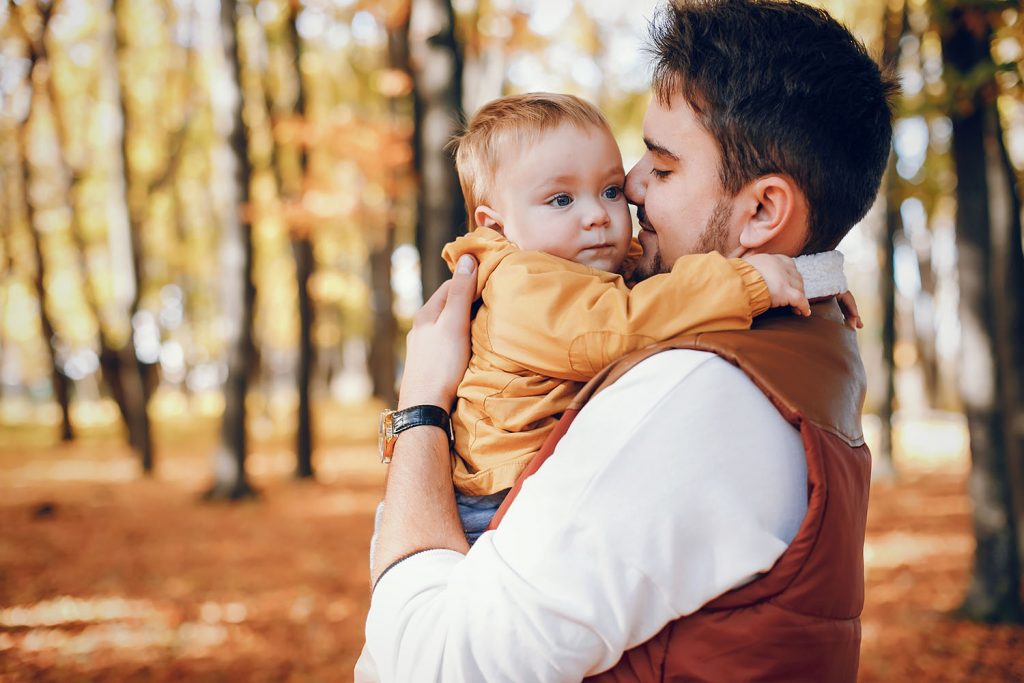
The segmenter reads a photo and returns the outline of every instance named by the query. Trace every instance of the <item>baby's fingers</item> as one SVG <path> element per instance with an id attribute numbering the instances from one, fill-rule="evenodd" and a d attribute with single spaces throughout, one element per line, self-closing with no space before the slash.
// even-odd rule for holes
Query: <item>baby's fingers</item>
<path id="1" fill-rule="evenodd" d="M 787 291 L 788 301 L 792 306 L 794 313 L 806 317 L 811 315 L 810 304 L 806 296 L 803 278 L 793 265 L 793 272 L 790 277 Z"/>
<path id="2" fill-rule="evenodd" d="M 805 297 L 801 302 L 793 304 L 791 307 L 793 313 L 805 317 L 809 317 L 811 314 L 810 306 L 808 301 Z"/>

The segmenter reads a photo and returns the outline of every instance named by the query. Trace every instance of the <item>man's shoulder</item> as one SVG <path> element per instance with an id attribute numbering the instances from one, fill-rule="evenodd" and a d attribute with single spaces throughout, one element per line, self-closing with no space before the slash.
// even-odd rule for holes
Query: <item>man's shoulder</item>
<path id="1" fill-rule="evenodd" d="M 713 352 L 697 349 L 681 348 L 661 351 L 642 360 L 601 391 L 584 407 L 584 411 L 592 404 L 613 402 L 637 416 L 653 412 L 667 397 L 678 394 L 690 396 L 705 410 L 721 410 L 735 392 L 761 392 L 742 370 Z M 715 391 L 708 391 L 708 386 L 714 387 Z M 699 376 L 700 382 L 693 380 Z"/>

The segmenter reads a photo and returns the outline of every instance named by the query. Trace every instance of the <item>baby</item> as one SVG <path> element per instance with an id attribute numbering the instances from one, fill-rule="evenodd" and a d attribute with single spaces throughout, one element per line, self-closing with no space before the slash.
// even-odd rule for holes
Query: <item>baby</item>
<path id="1" fill-rule="evenodd" d="M 476 229 L 446 246 L 443 256 L 452 268 L 464 253 L 478 259 L 478 306 L 471 328 L 471 357 L 452 417 L 454 438 L 453 479 L 464 529 L 471 544 L 484 531 L 504 497 L 583 384 L 609 363 L 636 349 L 683 334 L 749 328 L 753 317 L 773 306 L 791 306 L 809 315 L 801 277 L 791 257 L 763 254 L 730 260 L 717 253 L 682 256 L 668 273 L 656 275 L 629 287 L 626 282 L 641 250 L 632 236 L 631 218 L 623 192 L 625 175 L 620 153 L 606 120 L 594 106 L 571 95 L 535 93 L 500 98 L 484 106 L 455 141 L 456 162 L 469 216 Z"/>

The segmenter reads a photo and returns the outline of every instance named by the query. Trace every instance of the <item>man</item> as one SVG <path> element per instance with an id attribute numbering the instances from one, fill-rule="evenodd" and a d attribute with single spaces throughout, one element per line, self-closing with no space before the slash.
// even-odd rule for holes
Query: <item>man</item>
<path id="1" fill-rule="evenodd" d="M 760 320 L 753 330 L 682 338 L 618 362 L 590 384 L 567 414 L 553 455 L 509 495 L 507 515 L 468 552 L 452 499 L 447 434 L 429 425 L 406 430 L 395 444 L 373 570 L 375 585 L 357 679 L 395 681 L 573 681 L 596 675 L 606 680 L 853 681 L 856 677 L 863 584 L 862 549 L 870 459 L 858 429 L 864 377 L 852 337 L 831 299 L 807 319 L 777 315 Z M 869 208 L 881 180 L 892 133 L 888 98 L 895 89 L 847 31 L 821 11 L 785 0 L 701 0 L 665 7 L 652 24 L 655 95 L 643 123 L 647 153 L 627 176 L 626 197 L 638 207 L 643 274 L 663 273 L 680 255 L 717 250 L 729 257 L 761 252 L 793 255 L 832 249 Z M 412 333 L 399 406 L 450 406 L 468 357 L 468 319 L 475 277 L 472 261 L 460 262 L 454 277 L 418 313 Z"/>

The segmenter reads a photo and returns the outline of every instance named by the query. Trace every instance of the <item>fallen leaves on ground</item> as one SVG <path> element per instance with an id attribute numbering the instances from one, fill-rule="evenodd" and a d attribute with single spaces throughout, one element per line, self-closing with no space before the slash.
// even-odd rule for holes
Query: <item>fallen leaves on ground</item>
<path id="1" fill-rule="evenodd" d="M 0 452 L 0 681 L 348 681 L 363 640 L 363 623 L 368 605 L 367 549 L 372 529 L 372 510 L 382 491 L 383 474 L 369 443 L 318 450 L 319 484 L 290 479 L 291 457 L 283 449 L 254 453 L 251 463 L 261 495 L 256 501 L 231 504 L 199 502 L 208 466 L 202 447 L 165 453 L 155 480 L 140 480 L 127 450 L 109 442 Z M 962 461 L 934 467 L 909 466 L 894 483 L 878 483 L 873 487 L 865 552 L 867 599 L 864 614 L 860 681 L 1024 681 L 1024 627 L 976 625 L 949 618 L 967 586 L 973 546 Z"/>

